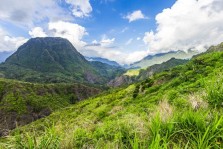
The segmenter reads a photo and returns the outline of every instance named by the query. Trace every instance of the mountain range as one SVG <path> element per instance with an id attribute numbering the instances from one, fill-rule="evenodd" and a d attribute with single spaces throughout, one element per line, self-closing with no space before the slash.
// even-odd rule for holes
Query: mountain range
<path id="1" fill-rule="evenodd" d="M 122 74 L 121 76 L 117 76 L 115 79 L 111 80 L 108 84 L 108 86 L 115 87 L 127 85 L 134 83 L 139 82 L 148 78 L 157 73 L 164 71 L 168 71 L 172 68 L 177 66 L 182 65 L 188 62 L 188 60 L 179 59 L 171 58 L 171 59 L 167 61 L 160 64 L 155 64 L 145 69 L 135 70 L 139 72 L 138 73 L 137 75 L 132 75 Z"/>
<path id="2" fill-rule="evenodd" d="M 144 69 L 155 64 L 161 64 L 163 62 L 167 61 L 172 58 L 181 59 L 189 59 L 193 57 L 193 56 L 198 54 L 198 52 L 190 50 L 187 51 L 189 52 L 179 51 L 173 51 L 165 53 L 161 53 L 153 55 L 149 55 L 144 58 L 141 60 L 130 65 L 130 68 L 142 68 Z"/>
<path id="3" fill-rule="evenodd" d="M 104 58 L 96 57 L 85 57 L 86 59 L 87 60 L 91 62 L 95 61 L 107 64 L 112 66 L 121 67 L 120 64 L 117 63 L 117 62 L 109 60 Z"/>

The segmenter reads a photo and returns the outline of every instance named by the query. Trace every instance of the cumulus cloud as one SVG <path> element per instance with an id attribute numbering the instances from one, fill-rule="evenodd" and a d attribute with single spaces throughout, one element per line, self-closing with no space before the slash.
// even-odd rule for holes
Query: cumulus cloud
<path id="1" fill-rule="evenodd" d="M 156 17 L 157 27 L 155 33 L 154 31 L 146 32 L 143 40 L 149 47 L 149 52 L 152 53 L 166 52 L 174 50 L 180 50 L 187 51 L 188 49 L 192 49 L 200 51 L 204 51 L 208 47 L 219 43 L 223 41 L 223 1 L 221 0 L 177 0 L 174 5 L 170 8 L 165 9 L 160 13 Z"/>
<path id="2" fill-rule="evenodd" d="M 117 47 L 105 47 L 97 45 L 98 46 L 93 45 L 90 45 L 85 47 L 85 50 L 84 50 L 80 52 L 86 56 L 91 57 L 98 57 L 98 56 L 103 58 L 107 58 L 108 59 L 113 60 L 121 64 L 130 64 L 132 63 L 140 60 L 148 54 L 147 51 L 137 51 L 130 53 L 121 52 L 124 50 Z"/>
<path id="3" fill-rule="evenodd" d="M 113 44 L 115 40 L 115 38 L 110 39 L 105 37 L 103 37 L 100 42 L 101 46 L 106 47 L 107 47 Z"/>
<path id="4" fill-rule="evenodd" d="M 36 23 L 43 21 L 47 19 L 51 21 L 55 21 L 60 19 L 65 20 L 69 20 L 71 19 L 71 15 L 58 5 L 57 1 L 53 0 L 49 0 L 45 1 L 41 0 L 25 0 L 21 2 L 22 1 L 14 0 L 8 0 L 6 1 L 0 1 L 0 20 L 12 22 L 16 24 L 16 25 L 20 25 L 28 27 L 32 27 Z"/>
<path id="5" fill-rule="evenodd" d="M 92 12 L 92 8 L 90 3 L 89 0 L 66 0 L 67 3 L 71 5 L 72 9 L 72 12 L 74 16 L 84 18 L 82 17 L 90 16 L 88 15 Z"/>
<path id="6" fill-rule="evenodd" d="M 143 58 L 148 55 L 148 52 L 145 50 L 141 50 L 143 51 L 135 51 L 131 53 L 127 54 L 124 54 L 125 58 L 126 59 L 122 60 L 122 63 L 126 64 L 130 64 L 134 62 L 139 61 Z"/>
<path id="7" fill-rule="evenodd" d="M 23 37 L 14 37 L 8 36 L 10 35 L 1 28 L 0 29 L 0 52 L 9 52 L 14 51 L 20 46 L 28 40 L 29 39 L 27 39 Z"/>
<path id="8" fill-rule="evenodd" d="M 94 40 L 89 44 L 84 47 L 84 50 L 81 51 L 82 54 L 89 57 L 100 57 L 105 58 L 116 61 L 121 64 L 129 64 L 140 60 L 148 54 L 146 50 L 144 51 L 136 51 L 131 53 L 123 52 L 123 49 L 117 46 L 115 46 L 115 38 L 108 38 L 105 34 L 100 41 Z M 132 42 L 133 38 L 132 40 L 131 38 L 129 42 Z"/>
<path id="9" fill-rule="evenodd" d="M 51 36 L 58 37 L 60 37 L 68 39 L 77 49 L 81 50 L 82 47 L 86 45 L 87 44 L 83 41 L 82 40 L 83 36 L 88 34 L 85 28 L 77 24 L 68 22 L 60 21 L 56 22 L 51 22 L 48 24 L 48 28 L 50 32 L 51 30 Z"/>
<path id="10" fill-rule="evenodd" d="M 124 19 L 128 19 L 130 21 L 128 22 L 132 22 L 140 19 L 146 19 L 146 16 L 140 11 L 142 10 L 137 10 L 133 12 L 128 14 L 128 15 L 124 17 Z"/>
<path id="11" fill-rule="evenodd" d="M 39 37 L 46 37 L 47 35 L 43 30 L 41 27 L 37 27 L 33 28 L 30 32 L 29 30 L 29 34 L 32 38 Z"/>

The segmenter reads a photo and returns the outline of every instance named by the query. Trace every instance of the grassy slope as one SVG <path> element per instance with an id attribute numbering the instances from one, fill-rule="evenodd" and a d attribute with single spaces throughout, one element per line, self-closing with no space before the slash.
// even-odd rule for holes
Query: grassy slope
<path id="1" fill-rule="evenodd" d="M 143 82 L 121 89 L 117 89 L 105 94 L 76 104 L 72 106 L 56 112 L 46 118 L 42 119 L 13 131 L 10 136 L 1 140 L 0 148 L 95 148 L 149 148 L 153 149 L 158 148 L 223 148 L 223 111 L 221 110 L 223 97 L 223 86 L 222 88 L 223 78 L 222 74 L 223 66 L 223 52 L 215 52 L 202 55 L 192 60 L 183 66 L 179 66 L 167 71 L 157 74 L 153 78 L 149 78 Z"/>
<path id="2" fill-rule="evenodd" d="M 140 71 L 140 69 L 131 69 L 129 70 L 125 73 L 122 75 L 131 76 L 138 76 Z"/>

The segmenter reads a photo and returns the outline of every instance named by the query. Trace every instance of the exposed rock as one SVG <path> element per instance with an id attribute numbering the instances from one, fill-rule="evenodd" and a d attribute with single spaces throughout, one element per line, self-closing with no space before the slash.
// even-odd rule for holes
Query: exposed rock
<path id="1" fill-rule="evenodd" d="M 48 108 L 43 109 L 38 112 L 35 112 L 33 107 L 27 106 L 27 113 L 19 115 L 18 113 L 14 112 L 7 112 L 0 110 L 0 137 L 3 136 L 7 136 L 10 131 L 18 126 L 23 126 L 36 120 L 42 118 L 51 114 L 51 110 Z"/>
<path id="2" fill-rule="evenodd" d="M 127 85 L 133 83 L 135 82 L 133 81 L 135 81 L 133 77 L 128 76 L 124 75 L 117 77 L 113 80 L 111 80 L 108 84 L 108 86 L 113 87 L 118 87 L 123 85 Z"/>

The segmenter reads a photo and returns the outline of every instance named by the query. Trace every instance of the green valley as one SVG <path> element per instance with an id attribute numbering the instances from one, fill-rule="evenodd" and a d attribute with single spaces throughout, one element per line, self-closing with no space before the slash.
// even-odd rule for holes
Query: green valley
<path id="1" fill-rule="evenodd" d="M 202 149 L 207 148 L 223 148 L 223 120 L 222 101 L 223 89 L 222 85 L 223 81 L 223 54 L 221 45 L 215 47 L 217 50 L 212 50 L 206 53 L 196 56 L 186 63 L 161 72 L 156 73 L 138 83 L 133 84 L 127 87 L 112 89 L 99 95 L 77 103 L 71 106 L 57 110 L 50 115 L 25 126 L 16 128 L 6 137 L 1 139 L 0 148 L 91 148 L 124 148 L 143 149 L 149 148 L 153 149 L 160 148 L 198 148 Z"/>
<path id="2" fill-rule="evenodd" d="M 0 0 L 0 149 L 223 149 L 223 12 L 223 0 L 70 0 Z"/>

